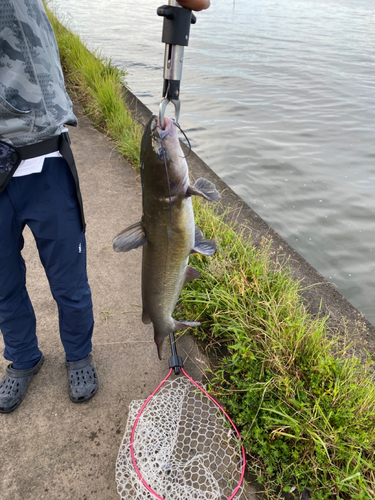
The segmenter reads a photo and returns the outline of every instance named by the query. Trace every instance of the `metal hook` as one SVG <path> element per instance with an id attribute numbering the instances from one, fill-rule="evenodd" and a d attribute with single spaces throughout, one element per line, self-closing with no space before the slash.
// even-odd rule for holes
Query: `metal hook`
<path id="1" fill-rule="evenodd" d="M 159 108 L 159 122 L 162 129 L 164 130 L 165 126 L 164 125 L 164 120 L 165 112 L 167 105 L 171 102 L 173 103 L 175 110 L 175 119 L 176 123 L 178 123 L 180 114 L 180 100 L 164 98 L 161 102 Z"/>

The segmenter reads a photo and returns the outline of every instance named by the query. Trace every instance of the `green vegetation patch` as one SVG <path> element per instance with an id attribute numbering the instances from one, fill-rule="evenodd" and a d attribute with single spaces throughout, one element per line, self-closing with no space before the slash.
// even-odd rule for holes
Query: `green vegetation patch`
<path id="1" fill-rule="evenodd" d="M 124 101 L 124 94 L 126 90 L 125 71 L 113 65 L 110 60 L 101 56 L 99 52 L 93 53 L 89 52 L 78 36 L 65 28 L 57 19 L 50 10 L 46 9 L 57 40 L 63 69 L 68 90 L 82 106 L 85 112 L 97 127 L 108 134 L 114 141 L 116 148 L 133 165 L 139 168 L 140 143 L 143 130 L 139 123 L 134 120 Z"/>
<path id="2" fill-rule="evenodd" d="M 285 262 L 271 251 L 270 241 L 264 240 L 260 248 L 255 248 L 235 223 L 228 223 L 228 213 L 221 216 L 215 214 L 210 206 L 200 200 L 195 202 L 196 224 L 204 229 L 205 237 L 214 240 L 219 248 L 213 257 L 191 256 L 191 264 L 201 272 L 201 278 L 186 285 L 182 294 L 180 307 L 184 316 L 198 318 L 203 324 L 195 333 L 199 338 L 217 350 L 221 364 L 213 371 L 210 387 L 211 393 L 223 402 L 241 432 L 248 458 L 248 467 L 263 484 L 270 498 L 277 498 L 284 492 L 310 490 L 313 499 L 375 499 L 375 389 L 370 372 L 370 362 L 366 365 L 343 350 L 337 353 L 337 341 L 327 337 L 326 319 L 314 319 L 308 314 L 301 298 L 302 286 L 292 278 Z"/>
<path id="3" fill-rule="evenodd" d="M 210 386 L 211 392 L 222 401 L 241 432 L 248 456 L 248 467 L 263 484 L 269 499 L 279 498 L 283 491 L 297 492 L 307 488 L 315 499 L 354 499 L 369 500 L 375 498 L 375 389 L 370 372 L 370 364 L 364 365 L 344 349 L 339 352 L 335 340 L 326 336 L 326 319 L 311 318 L 302 302 L 300 284 L 292 280 L 286 263 L 271 251 L 270 242 L 266 240 L 256 249 L 235 223 L 228 222 L 231 214 L 218 215 L 206 203 L 197 201 L 194 206 L 197 225 L 203 228 L 206 237 L 214 240 L 218 247 L 214 257 L 192 256 L 191 264 L 201 271 L 202 278 L 189 283 L 183 291 L 179 305 L 181 315 L 201 320 L 203 326 L 194 333 L 217 352 L 221 364 L 213 371 Z M 49 11 L 56 35 L 69 90 L 80 102 L 91 119 L 114 140 L 117 147 L 133 165 L 139 165 L 139 151 L 142 129 L 127 110 L 123 97 L 125 73 L 97 54 L 90 54 L 77 36 L 66 30 Z"/>

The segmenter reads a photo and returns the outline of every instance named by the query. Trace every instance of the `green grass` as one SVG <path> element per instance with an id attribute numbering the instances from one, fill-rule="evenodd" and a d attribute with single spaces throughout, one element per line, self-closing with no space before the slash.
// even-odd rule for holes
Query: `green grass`
<path id="1" fill-rule="evenodd" d="M 249 459 L 248 467 L 264 485 L 269 498 L 278 498 L 283 492 L 309 489 L 314 499 L 375 499 L 375 389 L 370 372 L 370 362 L 366 366 L 344 349 L 337 351 L 337 339 L 327 337 L 326 318 L 311 318 L 301 299 L 301 285 L 291 279 L 287 264 L 272 254 L 270 242 L 266 240 L 256 249 L 235 223 L 228 223 L 228 214 L 219 217 L 207 203 L 196 201 L 195 206 L 196 224 L 204 229 L 205 237 L 213 240 L 219 245 L 214 257 L 193 256 L 190 263 L 201 272 L 201 279 L 187 284 L 182 294 L 179 312 L 181 316 L 200 319 L 202 325 L 195 334 L 206 344 L 217 350 L 221 362 L 213 372 L 210 384 L 211 393 L 221 400 L 239 427 Z"/>
<path id="2" fill-rule="evenodd" d="M 111 61 L 101 56 L 99 52 L 93 54 L 89 52 L 78 36 L 65 28 L 54 15 L 50 9 L 46 10 L 55 33 L 59 48 L 60 56 L 68 90 L 82 105 L 85 113 L 90 117 L 94 124 L 112 138 L 118 151 L 135 167 L 139 167 L 140 143 L 142 132 L 142 127 L 132 117 L 124 102 L 124 94 L 126 87 L 125 77 L 127 72 L 113 65 Z"/>
<path id="3" fill-rule="evenodd" d="M 248 457 L 248 468 L 263 485 L 268 499 L 279 499 L 284 492 L 309 490 L 313 499 L 354 499 L 369 500 L 375 498 L 375 388 L 370 371 L 370 362 L 365 364 L 349 354 L 349 350 L 331 335 L 327 336 L 327 318 L 312 318 L 301 300 L 301 285 L 292 279 L 286 263 L 272 253 L 270 242 L 266 240 L 256 249 L 231 218 L 231 214 L 218 215 L 209 204 L 198 201 L 195 205 L 196 223 L 205 231 L 205 236 L 217 242 L 217 253 L 212 257 L 192 256 L 191 264 L 201 271 L 202 278 L 189 283 L 183 291 L 178 308 L 178 315 L 202 321 L 202 326 L 194 332 L 209 348 L 215 350 L 219 361 L 210 378 L 210 391 L 222 401 L 241 432 Z M 133 165 L 138 166 L 141 128 L 132 118 L 122 99 L 125 73 L 98 55 L 90 54 L 77 36 L 68 31 L 49 13 L 57 38 L 68 87 L 93 121 L 113 139 L 117 147 Z"/>

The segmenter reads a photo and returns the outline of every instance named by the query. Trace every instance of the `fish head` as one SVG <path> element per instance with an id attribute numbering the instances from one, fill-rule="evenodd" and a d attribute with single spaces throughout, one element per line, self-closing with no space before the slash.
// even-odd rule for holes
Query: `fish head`
<path id="1" fill-rule="evenodd" d="M 158 117 L 154 114 L 147 123 L 142 139 L 141 148 L 141 164 L 142 182 L 145 189 L 150 188 L 157 198 L 169 198 L 178 196 L 180 193 L 185 192 L 189 184 L 188 171 L 188 167 L 181 148 L 178 136 L 178 128 L 174 120 L 164 116 L 164 121 L 165 129 L 161 128 Z"/>

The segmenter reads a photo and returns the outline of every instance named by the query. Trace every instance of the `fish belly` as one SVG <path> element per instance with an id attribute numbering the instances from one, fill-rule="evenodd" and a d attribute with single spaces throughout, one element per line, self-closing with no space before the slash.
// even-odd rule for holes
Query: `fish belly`
<path id="1" fill-rule="evenodd" d="M 181 292 L 183 285 L 190 252 L 194 244 L 194 216 L 190 197 L 183 201 L 180 208 L 164 214 L 153 220 L 152 226 L 148 228 L 146 220 L 145 225 L 147 241 L 143 248 L 142 273 L 142 295 L 144 314 L 153 323 L 155 335 L 155 341 L 159 346 L 166 336 L 174 330 L 174 322 L 172 315 Z"/>

